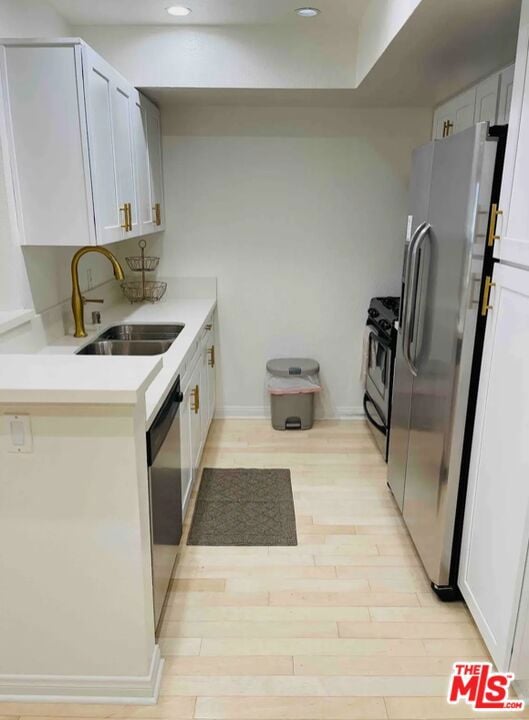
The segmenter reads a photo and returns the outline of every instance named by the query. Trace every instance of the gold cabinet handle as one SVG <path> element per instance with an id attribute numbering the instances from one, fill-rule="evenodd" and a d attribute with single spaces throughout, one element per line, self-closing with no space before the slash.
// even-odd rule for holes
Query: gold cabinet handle
<path id="1" fill-rule="evenodd" d="M 191 392 L 193 397 L 193 402 L 192 409 L 196 415 L 197 414 L 198 414 L 200 407 L 200 396 L 198 383 L 192 390 Z"/>
<path id="2" fill-rule="evenodd" d="M 208 332 L 209 331 L 212 329 L 212 324 L 206 324 L 205 328 Z"/>
<path id="3" fill-rule="evenodd" d="M 495 241 L 500 239 L 500 236 L 496 234 L 497 224 L 497 219 L 499 215 L 503 215 L 503 211 L 498 209 L 497 203 L 493 203 L 491 209 L 491 215 L 489 232 L 488 241 L 488 246 L 493 248 Z"/>
<path id="4" fill-rule="evenodd" d="M 126 203 L 118 209 L 124 214 L 124 221 L 121 225 L 121 228 L 125 230 L 125 232 L 127 232 L 129 228 L 128 211 L 128 204 Z"/>
<path id="5" fill-rule="evenodd" d="M 209 359 L 208 363 L 211 368 L 215 368 L 215 346 L 213 345 L 212 347 L 208 349 Z"/>
<path id="6" fill-rule="evenodd" d="M 127 232 L 132 231 L 133 227 L 132 226 L 132 207 L 131 203 L 124 203 L 124 205 L 120 207 L 120 212 L 124 212 L 124 223 L 120 226 Z"/>
<path id="7" fill-rule="evenodd" d="M 157 203 L 153 206 L 154 222 L 157 226 L 161 226 L 161 207 L 160 203 Z"/>
<path id="8" fill-rule="evenodd" d="M 490 276 L 486 276 L 485 283 L 483 294 L 482 306 L 481 310 L 481 314 L 484 318 L 487 314 L 489 309 L 492 309 L 493 305 L 489 304 L 491 290 L 495 285 Z"/>

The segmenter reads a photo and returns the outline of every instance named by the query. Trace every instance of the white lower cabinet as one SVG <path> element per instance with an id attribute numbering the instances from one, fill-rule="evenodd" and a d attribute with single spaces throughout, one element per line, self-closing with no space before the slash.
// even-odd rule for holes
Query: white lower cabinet
<path id="1" fill-rule="evenodd" d="M 215 325 L 211 323 L 211 328 L 206 336 L 207 354 L 207 374 L 208 396 L 208 409 L 209 423 L 213 419 L 216 405 L 216 363 L 217 357 L 216 344 Z"/>
<path id="2" fill-rule="evenodd" d="M 189 365 L 190 371 L 186 373 L 184 381 L 183 400 L 181 407 L 181 444 L 182 466 L 182 498 L 184 513 L 187 507 L 190 493 L 194 480 L 196 479 L 209 429 L 214 413 L 214 407 L 211 403 L 212 392 L 214 398 L 215 386 L 214 375 L 208 361 L 210 356 L 208 343 L 211 331 L 207 330 L 203 334 L 200 340 L 199 345 Z"/>
<path id="3" fill-rule="evenodd" d="M 502 672 L 509 668 L 521 595 L 529 535 L 529 271 L 499 264 L 495 267 L 482 365 L 468 486 L 459 580 L 459 586 L 496 665 Z M 524 612 L 529 612 L 529 601 Z"/>

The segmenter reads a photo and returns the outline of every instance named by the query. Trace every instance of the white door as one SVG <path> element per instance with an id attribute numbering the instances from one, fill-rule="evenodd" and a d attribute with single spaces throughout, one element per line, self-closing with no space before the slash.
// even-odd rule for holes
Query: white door
<path id="1" fill-rule="evenodd" d="M 498 109 L 499 89 L 500 75 L 497 73 L 479 83 L 476 89 L 476 95 L 474 119 L 474 124 L 483 121 L 487 121 L 492 125 L 496 124 Z"/>
<path id="2" fill-rule="evenodd" d="M 454 121 L 454 108 L 451 100 L 437 108 L 434 114 L 433 133 L 433 139 L 441 139 L 445 137 L 449 134 L 450 129 L 453 129 Z"/>
<path id="3" fill-rule="evenodd" d="M 138 93 L 132 108 L 133 116 L 133 126 L 135 146 L 135 163 L 137 187 L 137 206 L 139 229 L 139 235 L 145 235 L 153 232 L 158 229 L 155 225 L 155 217 L 152 206 L 152 191 L 150 162 L 148 144 L 148 128 L 147 111 L 141 95 Z"/>
<path id="4" fill-rule="evenodd" d="M 469 128 L 474 124 L 474 120 L 476 101 L 476 89 L 475 87 L 457 96 L 454 100 L 454 128 L 449 134 L 453 134 Z"/>
<path id="5" fill-rule="evenodd" d="M 522 594 L 516 627 L 512 658 L 509 670 L 515 674 L 516 679 L 515 686 L 519 696 L 525 699 L 529 699 L 529 568 L 526 560 L 526 567 Z"/>
<path id="6" fill-rule="evenodd" d="M 209 378 L 208 355 L 207 334 L 203 342 L 200 359 L 201 372 L 200 376 L 201 396 L 201 406 L 200 410 L 201 426 L 201 443 L 203 447 L 206 440 L 209 428 L 209 420 L 210 416 L 209 403 L 209 388 L 208 384 Z"/>
<path id="7" fill-rule="evenodd" d="M 495 257 L 524 266 L 529 267 L 529 206 L 527 189 L 529 184 L 529 85 L 528 81 L 529 39 L 529 23 L 521 27 L 518 43 L 506 152 L 499 209 L 504 213 L 500 216 L 497 228 L 498 239 L 494 251 Z"/>
<path id="8" fill-rule="evenodd" d="M 529 271 L 497 264 L 495 268 L 484 350 L 474 432 L 463 536 L 459 586 L 495 662 L 500 670 L 506 670 L 509 666 L 517 610 L 519 604 L 529 532 L 529 326 Z"/>
<path id="9" fill-rule="evenodd" d="M 134 174 L 134 152 L 131 123 L 131 105 L 134 89 L 122 80 L 112 67 L 90 48 L 83 45 L 83 60 L 90 161 L 93 193 L 97 243 L 104 244 L 115 242 L 135 234 L 137 230 L 137 213 Z"/>
<path id="10" fill-rule="evenodd" d="M 165 214 L 163 184 L 162 147 L 160 112 L 158 108 L 146 98 L 142 96 L 141 102 L 146 114 L 148 150 L 149 152 L 150 176 L 151 194 L 151 206 L 153 221 L 155 226 L 154 229 L 159 231 L 165 229 Z"/>
<path id="11" fill-rule="evenodd" d="M 217 358 L 215 334 L 215 325 L 213 324 L 208 332 L 207 339 L 208 367 L 208 381 L 207 385 L 208 389 L 208 427 L 214 416 L 216 404 L 216 368 Z"/>
<path id="12" fill-rule="evenodd" d="M 115 158 L 117 173 L 118 195 L 120 208 L 128 204 L 129 220 L 129 229 L 124 231 L 124 237 L 132 237 L 140 234 L 138 217 L 138 208 L 135 173 L 135 148 L 134 143 L 133 120 L 134 107 L 138 94 L 136 90 L 119 78 L 112 84 Z"/>
<path id="13" fill-rule="evenodd" d="M 202 446 L 201 419 L 201 414 L 200 414 L 202 398 L 201 375 L 201 358 L 199 357 L 193 371 L 188 384 L 190 423 L 191 457 L 194 474 L 198 468 Z"/>
<path id="14" fill-rule="evenodd" d="M 180 410 L 181 465 L 181 481 L 182 497 L 183 517 L 185 521 L 185 514 L 188 504 L 193 478 L 193 465 L 191 441 L 191 427 L 192 399 L 191 388 L 188 384 L 183 394 L 183 399 Z"/>
<path id="15" fill-rule="evenodd" d="M 508 124 L 509 120 L 512 97 L 514 77 L 514 72 L 515 66 L 512 64 L 500 73 L 500 87 L 498 108 L 497 123 L 500 124 Z"/>

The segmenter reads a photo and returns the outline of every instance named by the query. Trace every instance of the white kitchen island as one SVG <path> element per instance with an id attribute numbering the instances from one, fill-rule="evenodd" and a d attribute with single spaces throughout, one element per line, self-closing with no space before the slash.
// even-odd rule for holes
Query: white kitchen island
<path id="1" fill-rule="evenodd" d="M 0 343 L 0 382 L 0 548 L 1 581 L 0 614 L 0 699 L 34 699 L 147 703 L 156 701 L 163 663 L 155 637 L 153 610 L 146 432 L 179 374 L 184 392 L 182 434 L 189 447 L 181 451 L 188 457 L 189 487 L 195 478 L 205 435 L 193 439 L 185 413 L 188 387 L 210 352 L 216 302 L 213 292 L 210 297 L 191 299 L 171 297 L 155 305 L 132 306 L 119 301 L 104 312 L 104 325 L 90 329 L 90 336 L 81 340 L 57 333 L 33 353 L 13 353 L 16 343 Z M 124 323 L 182 323 L 185 327 L 165 354 L 151 357 L 78 356 L 73 353 L 113 324 Z M 16 417 L 24 420 L 26 436 L 22 445 L 11 424 Z M 207 433 L 213 410 L 206 404 L 206 417 L 197 423 Z"/>

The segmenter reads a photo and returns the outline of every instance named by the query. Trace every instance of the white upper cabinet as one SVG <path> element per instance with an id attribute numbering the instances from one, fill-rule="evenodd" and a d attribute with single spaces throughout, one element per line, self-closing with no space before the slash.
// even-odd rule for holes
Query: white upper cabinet
<path id="1" fill-rule="evenodd" d="M 165 228 L 165 216 L 163 182 L 163 173 L 160 112 L 158 108 L 143 95 L 140 102 L 144 110 L 147 124 L 147 138 L 149 158 L 151 197 L 151 207 L 155 229 L 159 231 Z"/>
<path id="2" fill-rule="evenodd" d="M 529 203 L 528 198 L 529 176 L 529 86 L 528 82 L 529 44 L 529 23 L 521 27 L 518 42 L 516 63 L 514 76 L 505 161 L 500 200 L 500 209 L 502 213 L 498 219 L 496 233 L 498 237 L 494 250 L 495 257 L 506 262 L 510 262 L 529 267 Z"/>
<path id="3" fill-rule="evenodd" d="M 137 164 L 140 169 L 138 188 L 138 198 L 141 233 L 144 234 L 163 230 L 165 226 L 165 219 L 163 189 L 163 180 L 160 113 L 157 107 L 139 92 L 134 113 Z"/>
<path id="4" fill-rule="evenodd" d="M 511 65 L 500 73 L 500 87 L 498 108 L 497 123 L 500 124 L 509 124 L 510 111 L 512 99 L 515 66 Z"/>
<path id="5" fill-rule="evenodd" d="M 476 101 L 476 88 L 474 87 L 452 99 L 438 108 L 435 113 L 434 118 L 434 138 L 439 139 L 463 130 L 471 126 L 474 121 L 474 117 Z"/>
<path id="6" fill-rule="evenodd" d="M 74 246 L 109 243 L 163 229 L 154 223 L 152 177 L 156 176 L 156 197 L 162 198 L 160 137 L 153 139 L 156 129 L 160 130 L 159 115 L 156 124 L 142 119 L 140 95 L 137 90 L 96 53 L 82 41 L 14 41 L 0 46 L 0 85 L 10 166 L 13 179 L 20 243 L 27 245 L 57 245 Z M 159 112 L 150 102 L 151 114 Z"/>
<path id="7" fill-rule="evenodd" d="M 480 82 L 476 88 L 476 97 L 474 117 L 473 122 L 475 123 L 487 121 L 491 124 L 495 124 L 497 120 L 498 112 L 500 74 L 498 73 Z"/>
<path id="8" fill-rule="evenodd" d="M 529 406 L 527 399 L 529 392 L 529 271 L 496 263 L 494 271 L 487 325 L 474 430 L 466 503 L 459 578 L 459 586 L 495 663 L 501 672 L 509 669 L 529 538 Z"/>
<path id="9" fill-rule="evenodd" d="M 434 113 L 433 138 L 440 139 L 465 129 L 478 122 L 487 121 L 492 125 L 497 124 L 506 124 L 508 120 L 512 91 L 512 79 L 514 72 L 514 64 L 505 69 L 485 79 L 478 84 L 439 106 Z"/>

